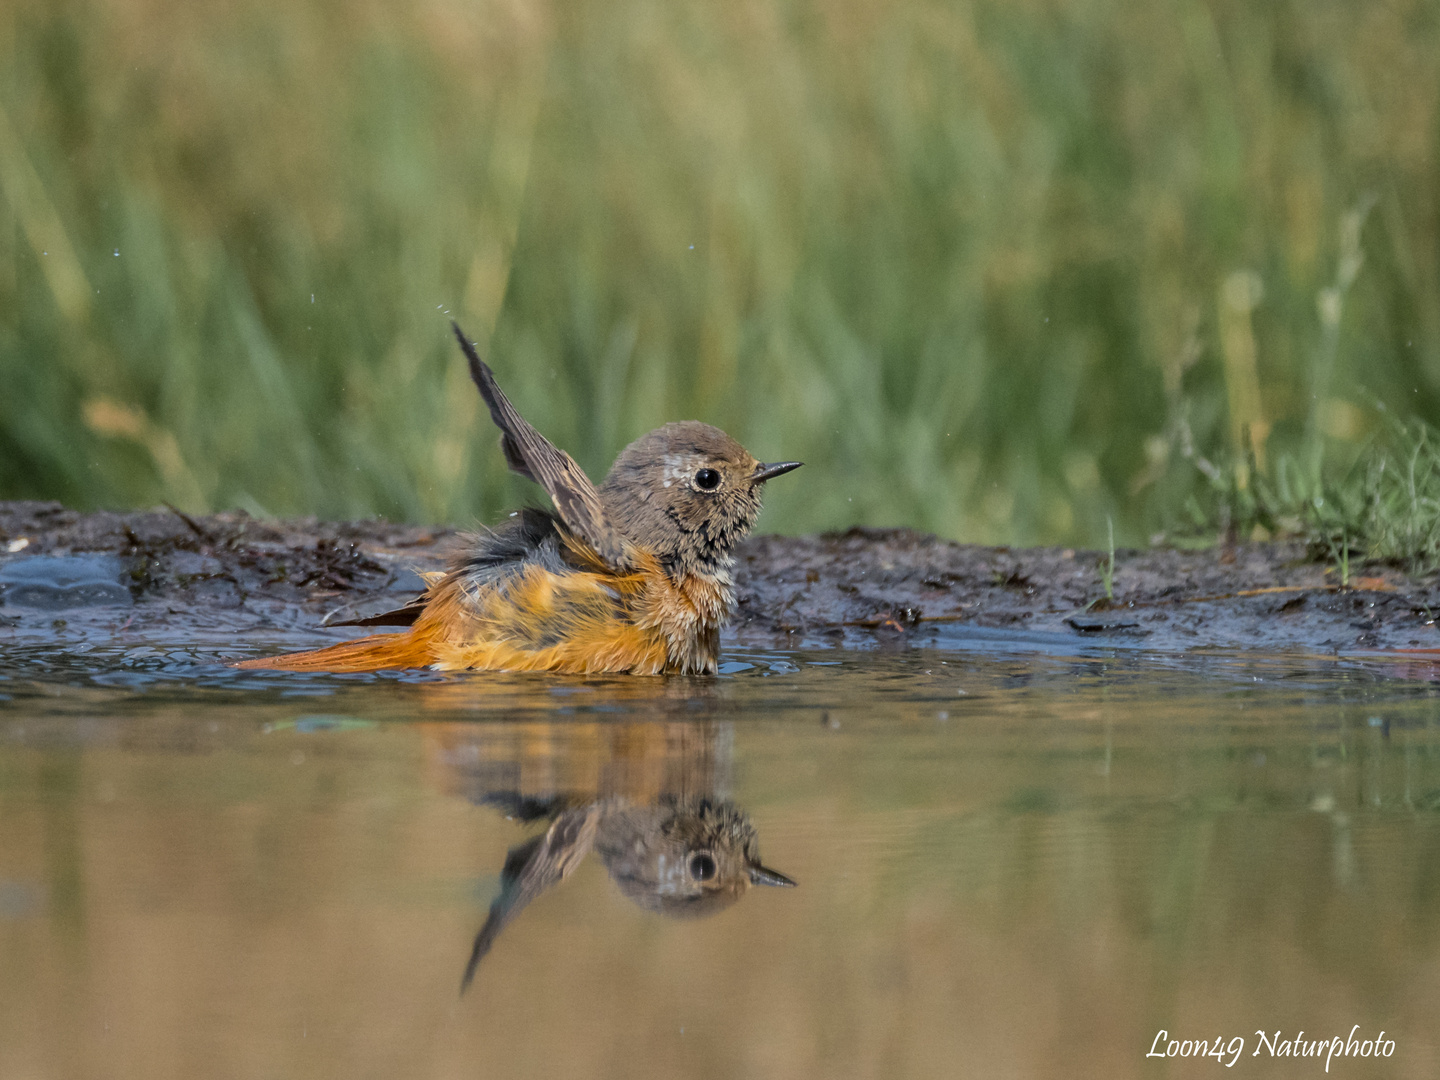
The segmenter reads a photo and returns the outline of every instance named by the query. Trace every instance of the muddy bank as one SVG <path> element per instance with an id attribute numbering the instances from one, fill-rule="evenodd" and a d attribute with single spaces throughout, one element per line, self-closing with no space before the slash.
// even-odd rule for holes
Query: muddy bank
<path id="1" fill-rule="evenodd" d="M 1296 649 L 1319 653 L 1440 647 L 1433 611 L 1440 611 L 1440 585 L 1434 576 L 1416 580 L 1391 567 L 1351 566 L 1350 588 L 1342 586 L 1335 567 L 1309 559 L 1302 545 L 1285 542 L 1190 551 L 1165 548 L 1116 552 L 1111 601 L 1106 601 L 1100 552 L 1062 549 L 1016 549 L 957 545 L 906 530 L 856 529 L 822 536 L 753 538 L 738 552 L 738 610 L 726 637 L 734 643 L 781 648 L 827 644 L 951 645 L 984 640 L 1126 647 L 1175 651 L 1203 648 Z M 458 530 L 376 522 L 261 521 L 236 512 L 195 518 L 172 511 L 77 513 L 54 503 L 0 502 L 0 641 L 103 634 L 224 637 L 237 657 L 282 648 L 306 647 L 366 632 L 322 626 L 325 620 L 374 614 L 411 598 L 421 586 L 416 572 L 440 568 L 465 541 Z"/>

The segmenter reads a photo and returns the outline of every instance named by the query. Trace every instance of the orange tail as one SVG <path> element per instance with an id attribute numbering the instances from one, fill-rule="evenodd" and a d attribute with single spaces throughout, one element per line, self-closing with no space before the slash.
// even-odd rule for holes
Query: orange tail
<path id="1" fill-rule="evenodd" d="M 435 662 L 428 635 L 407 632 L 374 635 L 344 642 L 322 649 L 247 660 L 233 665 L 238 668 L 277 670 L 299 672 L 321 672 L 344 673 L 426 667 Z"/>

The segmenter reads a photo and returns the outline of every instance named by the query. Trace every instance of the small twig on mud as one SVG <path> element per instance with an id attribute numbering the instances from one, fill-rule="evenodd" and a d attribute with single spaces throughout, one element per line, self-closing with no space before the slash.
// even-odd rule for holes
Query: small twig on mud
<path id="1" fill-rule="evenodd" d="M 1108 559 L 1101 562 L 1100 567 L 1101 580 L 1107 602 L 1113 602 L 1113 586 L 1115 570 L 1115 550 L 1113 526 L 1113 519 L 1107 515 L 1108 544 Z"/>
<path id="2" fill-rule="evenodd" d="M 164 502 L 165 507 L 178 517 L 202 540 L 208 543 L 212 540 L 210 533 L 206 530 L 193 518 L 168 502 Z"/>

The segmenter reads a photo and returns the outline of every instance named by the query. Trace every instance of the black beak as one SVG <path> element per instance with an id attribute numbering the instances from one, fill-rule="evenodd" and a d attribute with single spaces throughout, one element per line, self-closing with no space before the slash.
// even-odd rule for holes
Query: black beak
<path id="1" fill-rule="evenodd" d="M 757 466 L 752 478 L 752 483 L 759 483 L 789 472 L 801 466 L 803 462 L 782 462 L 780 463 L 762 463 Z"/>
<path id="2" fill-rule="evenodd" d="M 782 887 L 796 887 L 797 883 L 784 875 L 757 864 L 752 864 L 749 868 L 749 874 L 752 884 Z"/>

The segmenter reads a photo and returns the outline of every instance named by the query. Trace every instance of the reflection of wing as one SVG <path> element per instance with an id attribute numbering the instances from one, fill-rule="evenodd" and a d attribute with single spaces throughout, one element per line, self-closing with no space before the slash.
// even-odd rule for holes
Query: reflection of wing
<path id="1" fill-rule="evenodd" d="M 621 571 L 632 568 L 621 538 L 605 517 L 598 492 L 578 464 L 567 454 L 556 447 L 523 418 L 500 390 L 491 371 L 453 321 L 452 327 L 469 364 L 470 372 L 502 434 L 501 445 L 509 467 L 514 471 L 540 484 L 549 494 L 566 526 L 589 545 L 612 570 Z"/>
<path id="2" fill-rule="evenodd" d="M 550 795 L 542 797 L 526 796 L 514 791 L 484 791 L 472 799 L 481 804 L 495 807 L 500 810 L 509 818 L 528 823 L 544 818 L 555 819 L 566 809 L 584 805 L 587 800 L 561 795 Z"/>
<path id="3" fill-rule="evenodd" d="M 462 979 L 461 994 L 468 988 L 480 963 L 502 931 L 525 906 L 549 888 L 570 875 L 578 866 L 592 846 L 601 810 L 597 803 L 561 813 L 545 833 L 511 850 L 502 873 L 501 891 L 493 903 L 486 921 L 477 936 Z"/>

